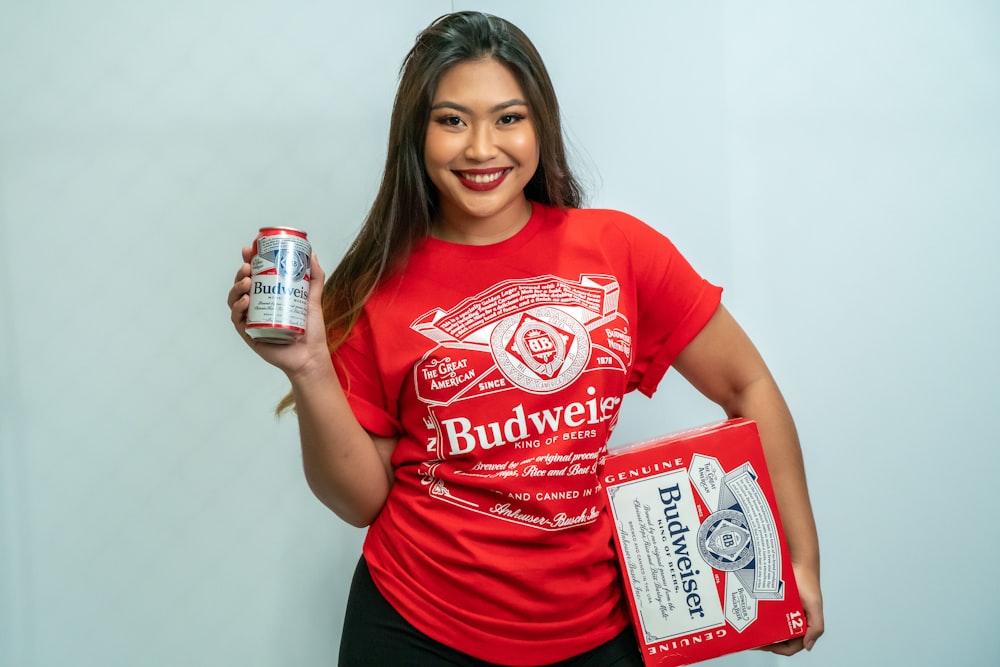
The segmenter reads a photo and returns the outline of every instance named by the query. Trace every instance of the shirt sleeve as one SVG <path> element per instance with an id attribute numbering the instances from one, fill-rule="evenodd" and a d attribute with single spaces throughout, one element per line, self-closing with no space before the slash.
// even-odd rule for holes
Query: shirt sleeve
<path id="1" fill-rule="evenodd" d="M 636 354 L 628 386 L 629 390 L 637 389 L 646 396 L 652 396 L 666 372 L 684 348 L 698 335 L 714 314 L 721 302 L 722 289 L 702 277 L 667 237 L 647 224 L 633 218 L 628 229 L 637 298 L 638 315 L 634 330 L 636 341 Z"/>
<path id="2" fill-rule="evenodd" d="M 354 415 L 365 429 L 378 436 L 393 437 L 402 433 L 395 400 L 389 399 L 382 383 L 383 372 L 378 363 L 378 355 L 367 315 L 364 311 L 347 338 L 332 354 L 333 362 L 340 382 Z"/>

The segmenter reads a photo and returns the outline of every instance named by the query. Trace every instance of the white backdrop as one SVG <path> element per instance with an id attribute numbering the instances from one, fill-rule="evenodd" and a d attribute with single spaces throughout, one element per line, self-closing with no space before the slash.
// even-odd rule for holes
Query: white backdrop
<path id="1" fill-rule="evenodd" d="M 530 34 L 546 59 L 560 94 L 574 157 L 595 205 L 626 209 L 666 231 L 707 277 L 726 286 L 725 300 L 764 352 L 789 400 L 800 428 L 822 542 L 828 635 L 795 665 L 987 665 L 1000 663 L 992 617 L 1000 588 L 992 575 L 1000 433 L 994 414 L 1000 365 L 995 347 L 1000 279 L 1000 4 L 986 0 L 688 2 L 651 0 L 459 2 L 440 0 L 354 2 L 195 0 L 0 0 L 0 546 L 0 665 L 18 667 L 320 666 L 334 664 L 347 586 L 364 532 L 345 526 L 312 498 L 302 477 L 294 419 L 274 420 L 270 410 L 286 388 L 281 374 L 256 360 L 231 331 L 224 302 L 241 246 L 265 223 L 305 227 L 328 269 L 353 235 L 378 182 L 396 71 L 415 34 L 433 18 L 451 9 L 478 8 L 508 17 Z M 670 374 L 654 400 L 628 400 L 615 443 L 715 420 L 722 415 Z M 767 654 L 749 653 L 715 661 L 732 666 L 787 664 Z"/>

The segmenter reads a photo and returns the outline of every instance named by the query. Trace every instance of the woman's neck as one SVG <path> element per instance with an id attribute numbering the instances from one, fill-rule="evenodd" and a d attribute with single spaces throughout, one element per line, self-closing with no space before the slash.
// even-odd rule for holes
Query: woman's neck
<path id="1" fill-rule="evenodd" d="M 453 211 L 441 210 L 436 217 L 431 232 L 432 237 L 447 242 L 466 245 L 490 245 L 504 241 L 514 236 L 523 229 L 530 219 L 532 211 L 531 202 L 525 198 L 513 204 L 506 210 L 489 218 L 482 218 Z"/>

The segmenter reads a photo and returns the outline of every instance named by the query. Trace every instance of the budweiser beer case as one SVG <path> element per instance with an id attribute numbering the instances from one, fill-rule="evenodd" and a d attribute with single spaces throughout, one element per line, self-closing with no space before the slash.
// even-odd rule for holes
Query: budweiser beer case
<path id="1" fill-rule="evenodd" d="M 615 524 L 615 539 L 634 625 L 646 666 L 667 667 L 685 665 L 802 636 L 806 625 L 756 424 L 746 419 L 733 419 L 610 450 L 604 469 L 604 489 Z"/>

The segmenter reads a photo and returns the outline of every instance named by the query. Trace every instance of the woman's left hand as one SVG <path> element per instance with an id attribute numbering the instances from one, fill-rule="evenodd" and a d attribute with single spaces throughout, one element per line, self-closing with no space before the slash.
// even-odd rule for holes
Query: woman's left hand
<path id="1" fill-rule="evenodd" d="M 825 630 L 824 623 L 822 595 L 820 589 L 818 573 L 813 573 L 811 569 L 796 567 L 793 563 L 793 568 L 801 602 L 806 616 L 807 628 L 806 635 L 767 646 L 761 649 L 777 654 L 788 656 L 793 655 L 803 649 L 810 651 Z"/>

